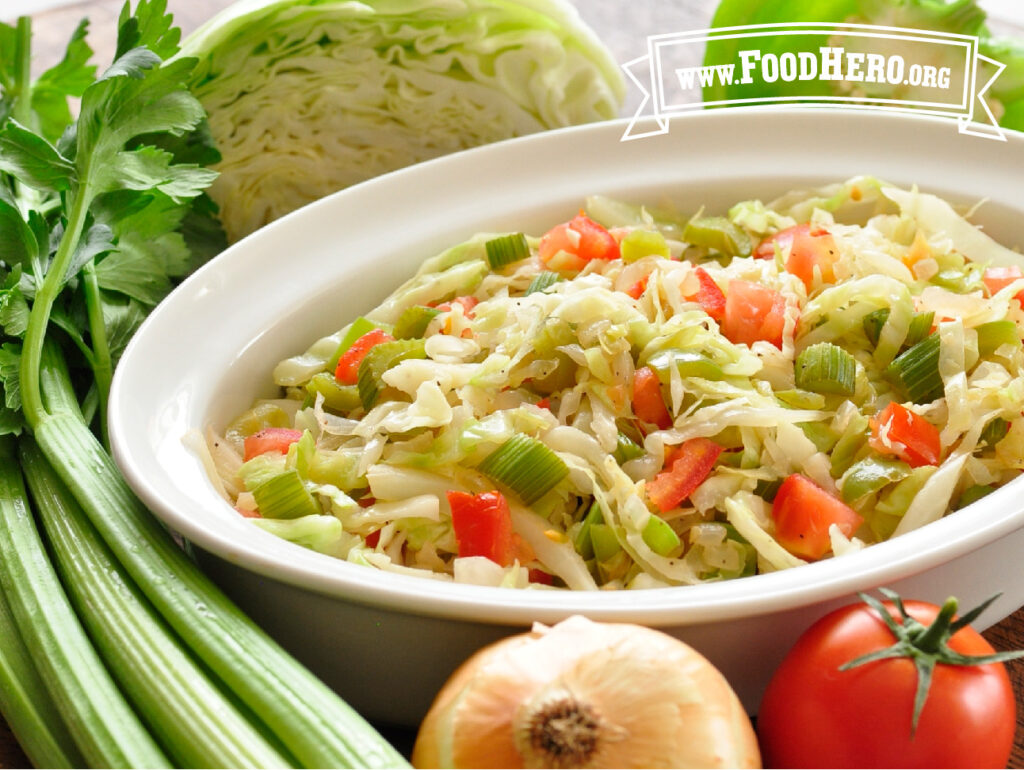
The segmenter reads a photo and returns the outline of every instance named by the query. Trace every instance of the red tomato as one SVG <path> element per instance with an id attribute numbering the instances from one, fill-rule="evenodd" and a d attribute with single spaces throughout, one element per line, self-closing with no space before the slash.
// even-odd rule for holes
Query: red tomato
<path id="1" fill-rule="evenodd" d="M 619 258 L 620 252 L 618 243 L 608 230 L 581 213 L 568 222 L 556 226 L 543 236 L 538 247 L 539 258 L 550 268 L 559 271 L 579 271 L 592 259 L 610 260 Z"/>
<path id="2" fill-rule="evenodd" d="M 822 281 L 831 283 L 835 280 L 833 266 L 838 257 L 838 251 L 834 239 L 828 231 L 820 227 L 813 227 L 809 224 L 800 224 L 781 231 L 763 240 L 754 252 L 754 258 L 774 258 L 776 244 L 783 255 L 788 253 L 785 266 L 786 271 L 800 278 L 810 292 L 814 282 L 815 267 L 817 267 Z"/>
<path id="3" fill-rule="evenodd" d="M 1011 283 L 1024 277 L 1024 273 L 1019 266 L 1014 265 L 1006 267 L 990 267 L 985 270 L 983 276 L 983 280 L 990 294 L 993 295 L 1003 288 Z M 1024 289 L 1014 296 L 1024 305 Z"/>
<path id="4" fill-rule="evenodd" d="M 750 345 L 759 340 L 767 341 L 781 349 L 783 332 L 785 323 L 785 301 L 782 295 L 770 288 L 740 279 L 732 279 L 728 285 L 724 315 L 721 327 L 723 334 L 733 343 Z"/>
<path id="5" fill-rule="evenodd" d="M 449 491 L 447 495 L 452 514 L 452 524 L 460 557 L 473 556 L 483 556 L 503 566 L 510 566 L 516 558 L 516 546 L 508 502 L 499 491 L 486 492 L 475 495 L 459 491 Z"/>
<path id="6" fill-rule="evenodd" d="M 869 445 L 876 451 L 883 454 L 895 455 L 915 468 L 924 465 L 937 465 L 941 457 L 941 440 L 939 430 L 924 418 L 896 402 L 892 402 L 877 415 L 869 420 L 871 431 Z"/>
<path id="7" fill-rule="evenodd" d="M 248 461 L 254 457 L 269 452 L 287 453 L 290 446 L 302 438 L 302 431 L 279 427 L 267 427 L 244 439 L 244 461 Z"/>
<path id="8" fill-rule="evenodd" d="M 726 298 L 720 287 L 702 267 L 696 267 L 694 272 L 699 281 L 700 287 L 695 295 L 686 298 L 690 301 L 696 301 L 709 316 L 715 320 L 721 322 L 725 316 Z"/>
<path id="9" fill-rule="evenodd" d="M 712 440 L 705 438 L 695 438 L 686 441 L 666 456 L 665 468 L 646 484 L 647 496 L 663 513 L 679 506 L 709 475 L 723 448 Z"/>
<path id="10" fill-rule="evenodd" d="M 672 425 L 672 419 L 662 396 L 660 383 L 656 374 L 650 367 L 646 366 L 635 370 L 633 384 L 633 410 L 636 417 L 642 422 L 654 425 L 663 430 Z"/>
<path id="11" fill-rule="evenodd" d="M 340 357 L 334 374 L 339 383 L 352 385 L 357 383 L 359 366 L 371 348 L 383 342 L 393 341 L 394 337 L 381 329 L 374 329 L 355 340 L 351 346 Z"/>
<path id="12" fill-rule="evenodd" d="M 792 474 L 785 479 L 777 492 L 773 503 L 772 516 L 775 523 L 775 539 L 787 550 L 798 557 L 810 560 L 820 559 L 831 550 L 831 541 L 828 530 L 831 524 L 837 524 L 841 532 L 849 538 L 863 522 L 863 518 L 853 509 L 806 477 L 799 474 Z"/>
<path id="13" fill-rule="evenodd" d="M 878 660 L 840 671 L 839 667 L 865 654 L 892 646 L 896 640 L 878 613 L 866 604 L 843 606 L 820 619 L 801 636 L 776 671 L 764 695 L 756 720 L 765 767 L 808 768 L 896 768 L 1005 767 L 1011 752 L 1016 724 L 1016 706 L 1010 681 L 1002 663 L 960 666 L 937 663 L 916 729 L 912 734 L 912 713 L 918 678 L 914 663 L 907 656 Z M 965 626 L 946 641 L 951 650 L 968 655 L 992 654 L 993 648 L 974 630 Z M 933 604 L 907 600 L 903 603 L 910 616 L 928 626 L 940 612 Z M 899 616 L 890 602 L 884 604 L 898 623 Z"/>

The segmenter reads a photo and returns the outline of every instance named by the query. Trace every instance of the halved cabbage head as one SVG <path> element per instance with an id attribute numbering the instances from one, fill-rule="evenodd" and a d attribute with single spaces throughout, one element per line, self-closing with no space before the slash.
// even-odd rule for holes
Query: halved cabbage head
<path id="1" fill-rule="evenodd" d="M 211 194 L 218 203 L 229 239 L 235 240 L 292 210 L 339 189 L 395 169 L 458 150 L 545 129 L 617 117 L 624 97 L 624 80 L 612 56 L 567 0 L 370 0 L 343 2 L 324 0 L 243 0 L 216 16 L 184 41 L 181 55 L 200 58 L 192 90 L 207 110 L 213 136 L 223 157 Z"/>

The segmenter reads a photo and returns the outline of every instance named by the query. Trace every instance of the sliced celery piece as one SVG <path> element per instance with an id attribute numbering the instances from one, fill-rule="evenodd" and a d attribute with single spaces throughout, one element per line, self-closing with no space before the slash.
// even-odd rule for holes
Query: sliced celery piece
<path id="1" fill-rule="evenodd" d="M 1009 431 L 1010 423 L 1001 417 L 996 417 L 989 421 L 985 426 L 980 436 L 979 441 L 981 445 L 993 446 L 1004 438 Z"/>
<path id="2" fill-rule="evenodd" d="M 318 393 L 324 396 L 324 406 L 329 410 L 339 413 L 346 413 L 362 405 L 357 386 L 351 385 L 342 385 L 331 373 L 321 372 L 310 379 L 306 386 L 307 394 L 314 399 Z"/>
<path id="3" fill-rule="evenodd" d="M 992 355 L 1002 346 L 1009 345 L 1019 349 L 1022 345 L 1021 336 L 1013 320 L 1003 319 L 982 324 L 974 328 L 977 334 L 978 348 L 979 355 L 983 357 Z"/>
<path id="4" fill-rule="evenodd" d="M 422 359 L 426 357 L 424 339 L 408 339 L 383 342 L 371 348 L 361 362 L 358 371 L 357 388 L 364 408 L 369 409 L 374 406 L 383 386 L 382 375 L 388 370 L 403 360 L 410 359 Z"/>
<path id="5" fill-rule="evenodd" d="M 778 491 L 781 486 L 783 479 L 779 478 L 768 480 L 758 480 L 754 489 L 754 494 L 758 495 L 768 502 L 773 502 Z"/>
<path id="6" fill-rule="evenodd" d="M 625 580 L 630 573 L 631 569 L 635 566 L 632 560 L 626 551 L 620 549 L 610 558 L 606 560 L 597 560 L 597 564 L 598 576 L 601 583 L 607 583 L 610 581 L 620 579 Z"/>
<path id="7" fill-rule="evenodd" d="M 228 440 L 237 443 L 267 427 L 290 427 L 291 421 L 287 413 L 279 405 L 269 402 L 261 402 L 245 412 L 230 423 L 227 427 L 225 435 Z"/>
<path id="8" fill-rule="evenodd" d="M 856 456 L 867 443 L 867 434 L 869 426 L 869 421 L 867 417 L 857 413 L 851 420 L 846 430 L 833 448 L 830 456 L 831 464 L 831 474 L 834 478 L 838 478 L 854 463 Z"/>
<path id="9" fill-rule="evenodd" d="M 732 541 L 743 553 L 743 562 L 738 570 L 730 570 L 720 569 L 708 577 L 719 577 L 725 579 L 750 576 L 756 573 L 757 565 L 757 551 L 735 528 L 731 523 L 719 522 L 726 530 L 726 541 Z M 782 484 L 780 479 L 777 484 Z"/>
<path id="10" fill-rule="evenodd" d="M 880 337 L 881 331 L 891 312 L 889 308 L 884 308 L 874 311 L 864 316 L 862 323 L 865 334 L 872 345 L 877 346 Z"/>
<path id="11" fill-rule="evenodd" d="M 990 485 L 974 485 L 965 489 L 957 501 L 954 510 L 959 510 L 983 498 L 995 490 L 995 487 Z"/>
<path id="12" fill-rule="evenodd" d="M 752 249 L 752 244 L 749 235 L 743 230 L 726 218 L 718 216 L 694 218 L 687 223 L 683 233 L 683 240 L 693 245 L 706 247 L 727 256 L 750 256 Z"/>
<path id="13" fill-rule="evenodd" d="M 504 266 L 524 259 L 530 255 L 529 247 L 525 235 L 521 233 L 513 233 L 486 241 L 485 247 L 488 263 L 492 269 L 498 269 Z"/>
<path id="14" fill-rule="evenodd" d="M 525 434 L 514 434 L 478 466 L 479 470 L 493 480 L 511 489 L 528 505 L 538 500 L 568 475 L 569 470 L 564 461 L 552 450 L 540 441 Z"/>
<path id="15" fill-rule="evenodd" d="M 928 403 L 942 397 L 945 392 L 939 370 L 940 339 L 937 333 L 933 333 L 898 356 L 886 369 L 885 376 L 891 383 L 903 392 L 910 401 L 921 404 Z"/>
<path id="16" fill-rule="evenodd" d="M 288 469 L 261 482 L 251 490 L 261 515 L 267 518 L 282 519 L 290 519 L 322 513 L 321 509 L 295 469 Z"/>
<path id="17" fill-rule="evenodd" d="M 941 270 L 930 279 L 931 283 L 959 294 L 965 294 L 981 289 L 983 285 L 980 271 L 976 269 L 950 269 Z"/>
<path id="18" fill-rule="evenodd" d="M 841 492 L 843 501 L 849 503 L 861 499 L 867 495 L 878 491 L 890 483 L 899 481 L 907 477 L 912 470 L 906 462 L 869 457 L 854 463 L 846 473 L 843 482 Z"/>
<path id="19" fill-rule="evenodd" d="M 824 342 L 809 346 L 797 356 L 795 364 L 795 380 L 798 388 L 819 393 L 848 396 L 853 395 L 855 388 L 856 362 L 852 355 L 832 343 Z"/>
<path id="20" fill-rule="evenodd" d="M 618 464 L 621 465 L 630 460 L 643 456 L 645 452 L 644 448 L 635 442 L 628 436 L 620 431 L 618 435 L 616 449 L 613 455 Z"/>
<path id="21" fill-rule="evenodd" d="M 678 535 L 666 521 L 659 516 L 652 514 L 644 528 L 642 535 L 644 542 L 656 553 L 662 556 L 666 556 L 679 546 L 681 541 Z"/>
<path id="22" fill-rule="evenodd" d="M 563 279 L 558 273 L 550 271 L 543 271 L 535 276 L 531 282 L 525 293 L 527 295 L 544 291 Z"/>
<path id="23" fill-rule="evenodd" d="M 775 396 L 780 401 L 786 406 L 797 409 L 810 409 L 815 410 L 823 408 L 826 402 L 824 394 L 797 389 L 786 390 L 776 391 Z"/>
<path id="24" fill-rule="evenodd" d="M 624 237 L 620 244 L 620 252 L 623 262 L 631 263 L 648 256 L 669 257 L 671 252 L 664 236 L 660 232 L 637 229 L 630 232 Z"/>
<path id="25" fill-rule="evenodd" d="M 542 328 L 538 332 L 532 343 L 536 356 L 543 358 L 552 358 L 558 353 L 557 348 L 578 341 L 573 329 L 569 323 L 559 318 L 550 317 L 544 320 Z"/>
<path id="26" fill-rule="evenodd" d="M 533 379 L 529 384 L 530 389 L 536 393 L 550 395 L 576 385 L 576 375 L 578 367 L 572 359 L 561 351 L 553 353 L 550 357 L 556 361 L 556 367 L 552 372 L 543 378 Z"/>
<path id="27" fill-rule="evenodd" d="M 591 528 L 596 524 L 603 524 L 604 520 L 602 511 L 600 506 L 595 500 L 591 505 L 586 514 L 579 529 L 574 538 L 574 548 L 585 560 L 595 558 L 594 549 L 591 537 Z"/>
<path id="28" fill-rule="evenodd" d="M 926 338 L 931 333 L 934 320 L 934 311 L 927 311 L 929 312 L 915 313 L 912 317 L 904 343 L 905 346 L 909 348 Z"/>
<path id="29" fill-rule="evenodd" d="M 904 348 L 909 348 L 925 339 L 931 333 L 934 320 L 934 311 L 913 314 L 906 336 L 902 344 Z M 882 329 L 890 314 L 890 308 L 882 308 L 866 315 L 862 323 L 866 335 L 873 346 L 877 346 Z"/>
<path id="30" fill-rule="evenodd" d="M 676 349 L 667 349 L 658 352 L 651 356 L 646 362 L 657 375 L 662 384 L 667 384 L 670 380 L 670 371 L 674 367 L 682 377 L 693 377 L 711 380 L 724 380 L 725 375 L 720 366 L 709 357 L 701 353 Z"/>
<path id="31" fill-rule="evenodd" d="M 436 308 L 420 305 L 413 305 L 403 311 L 394 325 L 393 336 L 397 339 L 413 339 L 422 338 L 432 319 L 442 312 Z"/>
<path id="32" fill-rule="evenodd" d="M 827 452 L 834 446 L 838 439 L 838 437 L 832 430 L 827 422 L 804 422 L 798 424 L 806 436 L 814 443 L 819 452 Z"/>
<path id="33" fill-rule="evenodd" d="M 598 562 L 606 562 L 614 558 L 621 550 L 621 546 L 612 526 L 604 523 L 594 523 L 589 530 L 593 547 L 594 557 Z"/>

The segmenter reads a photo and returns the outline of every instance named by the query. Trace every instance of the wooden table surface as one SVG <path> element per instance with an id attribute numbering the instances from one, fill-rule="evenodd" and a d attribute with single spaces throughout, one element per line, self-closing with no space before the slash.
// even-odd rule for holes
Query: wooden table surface
<path id="1" fill-rule="evenodd" d="M 580 12 L 604 40 L 621 63 L 644 53 L 646 35 L 659 32 L 705 29 L 717 0 L 692 0 L 670 3 L 659 0 L 575 0 Z M 91 21 L 89 39 L 100 63 L 108 62 L 116 37 L 116 22 L 123 0 L 87 0 L 40 14 L 34 18 L 36 68 L 47 66 L 58 58 L 68 37 L 79 19 L 87 15 Z M 168 0 L 169 8 L 185 35 L 222 8 L 230 4 L 232 0 Z M 999 650 L 1024 648 L 1024 607 L 985 632 L 985 637 Z M 1007 663 L 1018 701 L 1018 731 L 1009 767 L 1024 769 L 1024 659 Z M 0 719 L 0 767 L 27 767 L 28 762 L 6 725 Z M 1003 30 L 1011 33 L 1024 32 L 1024 26 L 1003 25 Z M 0 19 L 9 22 L 5 17 L 0 3 Z"/>

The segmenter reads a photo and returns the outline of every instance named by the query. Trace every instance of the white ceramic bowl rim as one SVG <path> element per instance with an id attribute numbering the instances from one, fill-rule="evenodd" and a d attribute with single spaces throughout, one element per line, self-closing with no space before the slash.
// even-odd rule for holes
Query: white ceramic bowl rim
<path id="1" fill-rule="evenodd" d="M 353 602 L 426 615 L 518 625 L 534 621 L 551 622 L 578 612 L 596 619 L 642 622 L 653 625 L 706 623 L 800 607 L 893 582 L 924 571 L 979 548 L 1024 525 L 1024 511 L 1017 482 L 998 490 L 980 503 L 916 531 L 858 553 L 789 570 L 719 583 L 641 591 L 587 592 L 500 589 L 440 582 L 379 571 L 308 551 L 246 524 L 244 529 L 224 516 L 208 516 L 194 508 L 227 507 L 212 489 L 183 491 L 163 468 L 166 451 L 188 453 L 173 442 L 154 448 L 160 431 L 200 427 L 191 421 L 208 417 L 197 413 L 192 382 L 150 396 L 140 385 L 152 381 L 153 355 L 189 325 L 189 315 L 208 293 L 222 291 L 254 268 L 250 261 L 255 244 L 272 239 L 277 245 L 302 241 L 302 234 L 345 209 L 357 210 L 366 201 L 387 201 L 411 189 L 429 189 L 440 180 L 490 173 L 527 164 L 536 153 L 572 155 L 576 147 L 616 141 L 625 129 L 625 120 L 548 132 L 463 152 L 389 174 L 342 191 L 291 214 L 238 243 L 196 272 L 151 314 L 128 347 L 114 376 L 109 414 L 110 437 L 116 461 L 132 487 L 165 524 L 202 549 L 274 579 Z M 922 117 L 813 108 L 737 109 L 698 112 L 672 122 L 671 133 L 693 131 L 704 137 L 734 130 L 738 120 L 756 121 L 758 132 L 785 133 L 813 121 L 816 132 L 837 131 L 850 138 L 864 133 L 920 136 L 922 141 L 956 129 L 951 121 Z M 1011 133 L 1008 144 L 1014 158 L 1024 159 L 1024 136 Z M 993 154 L 994 148 L 966 144 L 968 154 Z M 140 418 L 140 409 L 156 412 L 151 421 Z M 179 363 L 188 373 L 195 364 L 183 359 Z"/>

